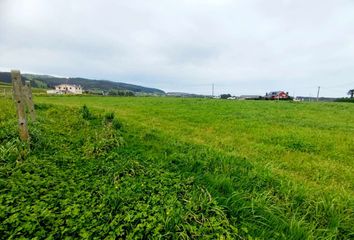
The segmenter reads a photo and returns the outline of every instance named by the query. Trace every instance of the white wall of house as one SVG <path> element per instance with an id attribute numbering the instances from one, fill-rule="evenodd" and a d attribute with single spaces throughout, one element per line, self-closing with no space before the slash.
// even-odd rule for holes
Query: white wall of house
<path id="1" fill-rule="evenodd" d="M 72 94 L 82 94 L 82 87 L 79 85 L 63 84 L 55 86 L 55 90 L 58 92 L 60 92 Z"/>
<path id="2" fill-rule="evenodd" d="M 47 94 L 61 94 L 63 93 L 56 90 L 52 89 L 51 90 L 47 90 Z"/>

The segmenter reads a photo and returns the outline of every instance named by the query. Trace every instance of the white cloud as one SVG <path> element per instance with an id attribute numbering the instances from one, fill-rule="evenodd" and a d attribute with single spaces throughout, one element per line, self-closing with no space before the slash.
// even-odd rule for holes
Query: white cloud
<path id="1" fill-rule="evenodd" d="M 315 94 L 317 85 L 324 86 L 324 94 L 330 96 L 344 95 L 354 78 L 354 2 L 349 0 L 328 1 L 282 0 L 265 1 L 259 0 L 241 0 L 237 1 L 225 0 L 186 0 L 180 1 L 154 0 L 150 1 L 134 0 L 130 1 L 96 0 L 89 1 L 79 0 L 74 1 L 62 0 L 2 0 L 0 4 L 0 68 L 17 68 L 27 71 L 68 76 L 79 76 L 130 82 L 161 88 L 171 91 L 180 91 L 209 93 L 211 83 L 215 83 L 218 92 L 229 92 L 235 94 L 257 93 L 261 94 L 270 90 L 282 89 L 304 95 Z"/>

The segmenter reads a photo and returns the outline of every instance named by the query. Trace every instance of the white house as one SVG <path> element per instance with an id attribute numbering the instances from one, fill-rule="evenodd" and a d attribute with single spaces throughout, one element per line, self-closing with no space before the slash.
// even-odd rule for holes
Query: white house
<path id="1" fill-rule="evenodd" d="M 46 91 L 48 95 L 49 94 L 64 94 L 62 92 L 58 92 L 58 91 L 54 89 L 51 89 Z"/>
<path id="2" fill-rule="evenodd" d="M 47 93 L 50 94 L 82 94 L 82 87 L 79 85 L 64 84 L 60 84 L 60 85 L 55 86 L 55 90 L 48 90 Z"/>

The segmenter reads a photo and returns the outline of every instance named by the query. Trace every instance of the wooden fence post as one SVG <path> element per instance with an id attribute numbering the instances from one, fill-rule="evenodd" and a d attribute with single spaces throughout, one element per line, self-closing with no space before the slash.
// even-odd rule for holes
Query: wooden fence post
<path id="1" fill-rule="evenodd" d="M 26 104 L 29 110 L 32 121 L 35 121 L 36 118 L 35 113 L 34 104 L 32 98 L 32 92 L 31 88 L 30 81 L 26 81 L 23 89 L 23 93 Z"/>
<path id="2" fill-rule="evenodd" d="M 18 121 L 19 129 L 20 139 L 24 141 L 28 141 L 29 140 L 29 136 L 26 117 L 25 109 L 24 98 L 22 94 L 22 83 L 20 71 L 16 70 L 12 70 L 11 73 L 12 82 L 13 86 L 13 93 L 15 104 L 16 102 Z"/>

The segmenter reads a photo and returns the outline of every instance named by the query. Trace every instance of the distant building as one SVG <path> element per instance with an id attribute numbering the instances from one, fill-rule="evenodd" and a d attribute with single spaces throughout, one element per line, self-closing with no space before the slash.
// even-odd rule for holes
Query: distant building
<path id="1" fill-rule="evenodd" d="M 255 100 L 260 99 L 263 97 L 259 95 L 242 95 L 237 98 L 240 100 Z"/>
<path id="2" fill-rule="evenodd" d="M 267 93 L 266 94 L 265 99 L 274 99 L 272 100 L 279 99 L 289 99 L 289 96 L 287 92 L 281 91 L 275 91 Z"/>
<path id="3" fill-rule="evenodd" d="M 82 94 L 83 90 L 81 86 L 79 85 L 64 84 L 60 84 L 60 85 L 55 86 L 55 90 L 48 90 L 47 93 L 50 94 Z"/>

